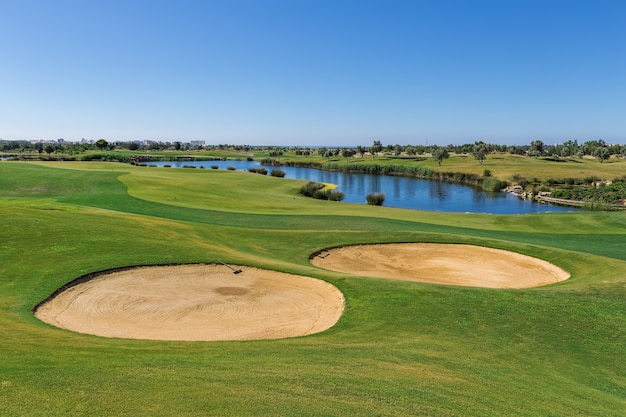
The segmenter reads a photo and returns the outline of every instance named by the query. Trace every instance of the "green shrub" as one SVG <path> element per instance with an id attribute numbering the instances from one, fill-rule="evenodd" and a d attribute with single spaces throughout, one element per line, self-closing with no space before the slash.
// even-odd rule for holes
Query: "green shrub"
<path id="1" fill-rule="evenodd" d="M 345 197 L 345 193 L 339 191 L 331 190 L 330 190 L 327 192 L 328 196 L 328 200 L 333 201 L 342 201 Z"/>
<path id="2" fill-rule="evenodd" d="M 378 193 L 371 193 L 366 195 L 366 200 L 368 205 L 373 205 L 382 206 L 384 202 L 385 198 L 385 194 L 380 192 L 376 192 Z"/>
<path id="3" fill-rule="evenodd" d="M 268 171 L 267 169 L 263 168 L 249 168 L 249 172 L 255 173 L 263 175 L 267 175 Z"/>
<path id="4" fill-rule="evenodd" d="M 279 169 L 273 169 L 270 173 L 270 175 L 274 177 L 278 177 L 282 178 L 286 175 L 284 171 Z"/>
<path id="5" fill-rule="evenodd" d="M 600 178 L 596 176 L 588 176 L 583 179 L 583 182 L 586 184 L 591 184 L 597 181 L 600 181 Z"/>
<path id="6" fill-rule="evenodd" d="M 308 197 L 312 197 L 320 190 L 325 186 L 322 184 L 310 181 L 306 184 L 302 186 L 299 192 L 303 195 Z"/>
<path id="7" fill-rule="evenodd" d="M 525 188 L 529 185 L 529 181 L 524 177 L 522 175 L 516 174 L 513 176 L 514 181 L 522 187 Z"/>
<path id="8" fill-rule="evenodd" d="M 494 192 L 499 191 L 507 186 L 507 182 L 501 181 L 496 178 L 490 177 L 487 178 L 485 178 L 482 184 L 482 189 L 485 191 Z"/>
<path id="9" fill-rule="evenodd" d="M 331 190 L 324 190 L 324 184 L 313 182 L 311 181 L 306 184 L 302 186 L 299 192 L 303 195 L 308 197 L 312 197 L 318 199 L 336 201 L 342 201 L 346 195 L 342 192 Z"/>

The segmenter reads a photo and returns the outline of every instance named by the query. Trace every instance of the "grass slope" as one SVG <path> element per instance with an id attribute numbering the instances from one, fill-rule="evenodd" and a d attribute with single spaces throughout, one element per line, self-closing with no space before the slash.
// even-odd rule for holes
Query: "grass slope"
<path id="1" fill-rule="evenodd" d="M 299 182 L 245 173 L 185 170 L 160 170 L 111 164 L 32 164 L 1 162 L 0 167 L 0 342 L 0 416 L 29 416 L 145 415 L 158 416 L 251 415 L 521 416 L 623 416 L 626 412 L 626 315 L 624 304 L 626 277 L 626 218 L 623 213 L 574 213 L 516 216 L 498 216 L 419 212 L 312 200 L 298 197 Z M 337 326 L 319 335 L 275 341 L 202 343 L 164 342 L 110 339 L 72 333 L 46 325 L 33 317 L 30 309 L 57 288 L 79 275 L 119 266 L 174 263 L 213 262 L 217 259 L 317 277 L 335 284 L 347 297 L 346 311 Z M 572 279 L 553 286 L 527 290 L 488 290 L 360 278 L 319 270 L 308 264 L 308 256 L 318 249 L 345 244 L 394 241 L 464 242 L 514 250 L 552 261 L 572 273 Z"/>

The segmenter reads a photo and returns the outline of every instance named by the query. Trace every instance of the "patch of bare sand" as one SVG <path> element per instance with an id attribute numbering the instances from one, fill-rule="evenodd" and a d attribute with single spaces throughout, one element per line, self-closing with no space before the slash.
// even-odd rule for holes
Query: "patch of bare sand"
<path id="1" fill-rule="evenodd" d="M 463 244 L 436 244 L 412 243 L 410 244 L 388 244 L 348 246 L 325 251 L 310 259 L 313 265 L 329 270 L 363 276 L 451 285 L 493 288 L 526 288 L 546 285 L 569 279 L 569 273 L 550 263 L 536 258 L 508 251 Z"/>
<path id="2" fill-rule="evenodd" d="M 106 274 L 69 288 L 39 307 L 35 313 L 39 319 L 55 326 L 82 333 L 108 337 L 160 340 L 201 341 L 275 339 L 306 335 L 321 332 L 333 326 L 342 314 L 344 303 L 343 295 L 337 288 L 321 280 L 248 267 L 233 267 L 243 271 L 236 275 L 224 265 L 185 265 L 181 266 L 140 267 Z"/>

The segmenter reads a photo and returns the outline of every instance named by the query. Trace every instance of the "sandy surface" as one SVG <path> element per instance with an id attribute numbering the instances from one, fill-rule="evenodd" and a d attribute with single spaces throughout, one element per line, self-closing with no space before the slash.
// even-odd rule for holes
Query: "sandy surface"
<path id="1" fill-rule="evenodd" d="M 542 260 L 512 252 L 470 245 L 452 244 L 431 244 L 414 243 L 410 244 L 392 244 L 349 246 L 322 252 L 311 259 L 312 264 L 325 269 L 362 276 L 424 282 L 451 285 L 496 288 L 524 288 L 540 286 L 562 281 L 569 278 L 569 273 L 554 265 Z"/>
<path id="2" fill-rule="evenodd" d="M 338 320 L 343 311 L 344 297 L 337 288 L 321 280 L 247 267 L 233 267 L 244 272 L 237 274 L 223 265 L 187 265 L 179 266 L 137 268 L 106 274 L 70 288 L 38 308 L 35 315 L 44 322 L 77 332 L 101 336 L 138 339 L 200 341 L 276 339 L 317 333 L 332 327 Z"/>
<path id="3" fill-rule="evenodd" d="M 332 327 L 341 317 L 345 299 L 337 288 L 321 280 L 247 267 L 233 267 L 242 270 L 238 275 L 224 265 L 185 265 L 180 266 L 144 267 L 109 273 L 69 288 L 38 308 L 35 315 L 44 322 L 77 332 L 101 336 L 137 339 L 199 341 L 276 339 L 317 333 Z M 312 264 L 325 269 L 361 276 L 454 285 L 494 288 L 526 288 L 550 284 L 570 278 L 567 272 L 545 261 L 512 252 L 468 245 L 424 244 L 386 244 L 342 247 L 323 252 L 311 259 Z"/>

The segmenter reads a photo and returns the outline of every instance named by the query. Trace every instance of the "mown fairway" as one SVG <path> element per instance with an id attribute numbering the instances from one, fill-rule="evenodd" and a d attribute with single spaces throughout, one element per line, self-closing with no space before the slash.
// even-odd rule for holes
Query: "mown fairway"
<path id="1" fill-rule="evenodd" d="M 257 416 L 417 416 L 626 416 L 626 213 L 593 212 L 513 216 L 431 213 L 305 199 L 296 192 L 303 183 L 242 172 L 160 169 L 101 163 L 42 163 L 0 162 L 0 416 L 201 416 L 212 415 Z M 338 324 L 326 332 L 306 337 L 272 341 L 238 342 L 164 342 L 99 338 L 54 328 L 34 318 L 32 308 L 64 283 L 89 272 L 130 265 L 215 262 L 219 259 L 229 263 L 255 266 L 325 279 L 338 287 L 346 296 L 346 309 Z M 507 249 L 549 260 L 573 274 L 570 280 L 551 286 L 527 290 L 486 290 L 363 278 L 316 269 L 308 263 L 309 254 L 329 246 L 377 242 L 460 242 Z"/>

